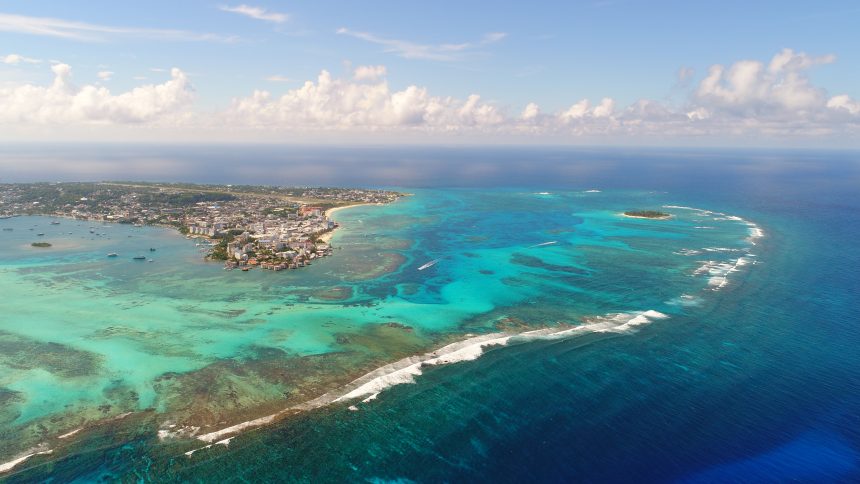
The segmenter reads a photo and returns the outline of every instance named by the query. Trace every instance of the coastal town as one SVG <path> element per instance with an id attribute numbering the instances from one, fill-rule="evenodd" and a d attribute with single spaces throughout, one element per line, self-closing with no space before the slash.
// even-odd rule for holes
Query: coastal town
<path id="1" fill-rule="evenodd" d="M 315 259 L 331 255 L 330 237 L 338 224 L 329 217 L 334 209 L 361 204 L 384 204 L 393 202 L 404 195 L 395 191 L 346 188 L 305 188 L 258 186 L 206 185 L 127 182 L 102 182 L 98 183 L 34 183 L 0 184 L 0 218 L 24 215 L 41 215 L 91 221 L 172 227 L 188 237 L 201 239 L 200 243 L 208 248 L 205 258 L 215 261 L 223 261 L 225 268 L 247 270 L 254 267 L 276 271 L 304 267 Z"/>

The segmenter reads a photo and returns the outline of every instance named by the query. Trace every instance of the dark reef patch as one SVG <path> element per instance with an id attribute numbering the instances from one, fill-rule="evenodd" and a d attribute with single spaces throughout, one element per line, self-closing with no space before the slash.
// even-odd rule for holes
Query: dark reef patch
<path id="1" fill-rule="evenodd" d="M 62 344 L 51 342 L 39 342 L 17 335 L 6 332 L 0 331 L 0 363 L 9 367 L 22 370 L 43 369 L 58 376 L 65 378 L 71 378 L 87 376 L 97 374 L 102 364 L 102 358 L 98 355 L 86 351 L 78 350 Z"/>
<path id="2" fill-rule="evenodd" d="M 573 266 L 559 265 L 545 262 L 537 257 L 516 253 L 511 258 L 511 263 L 527 267 L 538 268 L 558 272 L 564 272 L 583 275 L 588 273 L 587 271 Z"/>

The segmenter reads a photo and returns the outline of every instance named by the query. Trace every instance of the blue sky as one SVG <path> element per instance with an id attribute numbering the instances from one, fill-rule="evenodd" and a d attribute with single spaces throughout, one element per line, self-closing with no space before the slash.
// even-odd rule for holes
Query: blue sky
<path id="1" fill-rule="evenodd" d="M 171 79 L 170 68 L 179 68 L 185 79 L 181 87 L 194 95 L 172 99 L 170 105 L 145 106 L 146 116 L 58 116 L 56 120 L 17 118 L 43 126 L 15 135 L 25 138 L 85 131 L 130 132 L 122 124 L 166 126 L 182 118 L 188 138 L 217 137 L 216 130 L 188 117 L 229 111 L 231 105 L 258 90 L 269 92 L 268 107 L 256 104 L 254 117 L 244 110 L 239 123 L 250 139 L 280 136 L 263 134 L 298 128 L 327 131 L 331 112 L 321 116 L 310 106 L 305 115 L 293 118 L 291 113 L 307 107 L 285 100 L 273 115 L 275 101 L 309 81 L 316 83 L 322 69 L 344 82 L 336 90 L 349 90 L 358 66 L 384 66 L 384 73 L 363 81 L 385 82 L 390 96 L 413 86 L 426 90 L 427 98 L 453 99 L 446 109 L 459 109 L 474 95 L 498 113 L 464 122 L 429 120 L 429 114 L 359 118 L 373 125 L 381 140 L 408 125 L 408 138 L 440 137 L 440 131 L 459 133 L 457 139 L 493 139 L 493 132 L 474 128 L 493 124 L 496 135 L 514 130 L 522 136 L 545 135 L 550 142 L 590 142 L 646 135 L 627 129 L 645 118 L 622 117 L 622 111 L 643 98 L 680 116 L 702 108 L 713 121 L 718 111 L 768 119 L 767 137 L 796 136 L 798 127 L 777 134 L 773 97 L 740 100 L 723 96 L 720 106 L 705 103 L 705 97 L 691 99 L 713 65 L 731 66 L 747 59 L 766 65 L 784 49 L 819 60 L 793 62 L 803 69 L 776 74 L 763 89 L 778 87 L 785 76 L 798 74 L 819 93 L 820 110 L 835 96 L 847 96 L 831 103 L 826 130 L 808 102 L 801 112 L 810 118 L 809 145 L 834 136 L 844 142 L 846 125 L 856 141 L 855 101 L 860 95 L 860 34 L 855 32 L 860 6 L 855 2 L 722 2 L 640 1 L 538 2 L 419 2 L 397 1 L 345 2 L 250 2 L 246 3 L 201 1 L 165 2 L 48 1 L 0 2 L 0 61 L 0 85 L 9 100 L 20 86 L 49 87 L 58 74 L 50 66 L 64 63 L 70 67 L 69 86 L 106 88 L 113 97 L 142 86 L 163 84 Z M 585 98 L 592 109 L 605 98 L 611 98 L 617 124 L 562 131 L 553 119 Z M 747 135 L 726 131 L 727 118 L 704 129 L 662 130 L 678 140 L 738 138 L 738 144 L 750 143 Z M 344 139 L 363 129 L 357 122 L 337 129 Z M 367 108 L 361 103 L 343 108 L 345 117 Z M 782 113 L 785 120 L 797 119 L 797 103 L 787 102 L 793 112 Z M 538 116 L 524 116 L 530 102 L 535 104 Z M 420 125 L 444 129 L 414 129 Z"/>

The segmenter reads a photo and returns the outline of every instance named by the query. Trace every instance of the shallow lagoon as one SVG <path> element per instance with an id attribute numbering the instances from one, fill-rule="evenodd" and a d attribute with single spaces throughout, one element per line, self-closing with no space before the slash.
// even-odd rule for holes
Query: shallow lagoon
<path id="1" fill-rule="evenodd" d="M 41 444 L 58 449 L 119 417 L 132 419 L 145 413 L 169 439 L 185 439 L 277 411 L 335 390 L 374 368 L 477 334 L 600 323 L 619 328 L 647 310 L 676 316 L 712 297 L 725 281 L 743 277 L 758 258 L 746 220 L 681 207 L 685 202 L 657 192 L 536 192 L 513 190 L 423 190 L 389 207 L 356 207 L 336 214 L 343 227 L 334 236 L 335 255 L 304 269 L 277 273 L 224 271 L 219 264 L 203 262 L 195 243 L 168 229 L 62 220 L 55 226 L 46 217 L 21 217 L 0 221 L 0 225 L 15 230 L 0 232 L 0 280 L 4 321 L 0 326 L 0 422 L 4 437 L 0 462 L 6 462 Z M 642 220 L 619 216 L 624 210 L 666 207 L 671 220 Z M 55 246 L 46 250 L 29 247 L 37 232 Z M 672 324 L 671 319 L 647 318 L 637 323 Z M 130 260 L 138 253 L 153 258 L 153 263 Z M 440 262 L 420 272 L 417 268 L 437 258 Z M 80 433 L 59 441 L 58 436 L 82 428 Z M 636 331 L 634 323 L 616 331 Z"/>

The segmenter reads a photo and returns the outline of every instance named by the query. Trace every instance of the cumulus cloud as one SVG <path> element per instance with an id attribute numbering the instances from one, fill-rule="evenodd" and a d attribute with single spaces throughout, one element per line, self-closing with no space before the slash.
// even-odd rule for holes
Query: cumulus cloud
<path id="1" fill-rule="evenodd" d="M 0 123 L 66 125 L 97 123 L 109 123 L 118 124 L 151 122 L 168 115 L 181 112 L 192 100 L 193 90 L 185 74 L 179 69 L 172 69 L 170 80 L 158 85 L 145 85 L 117 95 L 112 94 L 107 88 L 93 85 L 75 86 L 72 82 L 72 68 L 66 64 L 57 64 L 51 67 L 55 77 L 50 86 L 38 86 L 27 84 L 11 88 L 0 88 Z"/>
<path id="2" fill-rule="evenodd" d="M 472 42 L 436 44 L 421 44 L 405 40 L 386 38 L 372 33 L 356 31 L 345 28 L 340 28 L 335 33 L 348 36 L 383 46 L 385 51 L 409 59 L 416 59 L 446 61 L 454 61 L 466 59 L 468 53 L 474 52 L 481 47 L 498 42 L 505 38 L 508 34 L 500 32 L 486 33 L 480 40 Z"/>
<path id="3" fill-rule="evenodd" d="M 242 4 L 234 7 L 228 6 L 220 6 L 219 9 L 223 11 L 243 15 L 254 19 L 278 23 L 283 23 L 289 20 L 289 16 L 283 13 L 271 12 L 263 8 Z"/>
<path id="4" fill-rule="evenodd" d="M 103 81 L 107 81 L 111 80 L 114 73 L 115 72 L 109 71 L 100 71 L 96 74 L 98 78 Z"/>
<path id="5" fill-rule="evenodd" d="M 860 114 L 860 102 L 852 99 L 846 95 L 838 95 L 829 99 L 827 103 L 827 107 L 837 112 L 846 112 L 852 115 Z"/>
<path id="6" fill-rule="evenodd" d="M 53 65 L 54 80 L 49 86 L 25 85 L 0 88 L 0 124 L 19 126 L 30 125 L 72 126 L 76 125 L 146 123 L 202 130 L 227 128 L 230 132 L 295 133 L 315 131 L 350 133 L 367 133 L 394 136 L 404 133 L 432 134 L 444 136 L 461 134 L 488 136 L 528 135 L 532 139 L 573 140 L 605 136 L 612 140 L 627 137 L 652 138 L 714 137 L 719 139 L 768 136 L 794 140 L 804 136 L 860 136 L 860 101 L 843 92 L 832 95 L 810 81 L 809 71 L 819 65 L 834 62 L 834 56 L 812 56 L 786 49 L 767 60 L 741 60 L 728 66 L 714 65 L 688 88 L 687 93 L 671 101 L 642 99 L 624 106 L 610 96 L 596 99 L 582 98 L 557 110 L 544 109 L 535 103 L 505 107 L 474 94 L 463 98 L 449 97 L 416 84 L 394 88 L 386 81 L 386 66 L 359 66 L 340 79 L 323 70 L 317 78 L 278 95 L 262 89 L 234 99 L 228 107 L 204 115 L 195 113 L 192 104 L 193 90 L 184 72 L 172 69 L 171 79 L 159 85 L 144 85 L 117 95 L 100 85 L 76 87 L 71 83 L 71 68 L 64 64 Z M 291 80 L 280 75 L 265 78 L 270 81 Z M 104 81 L 112 75 L 103 71 L 100 76 Z"/>
<path id="7" fill-rule="evenodd" d="M 258 90 L 248 97 L 236 99 L 226 114 L 230 122 L 246 126 L 304 129 L 360 129 L 399 128 L 429 128 L 445 130 L 456 130 L 464 127 L 485 128 L 504 123 L 505 117 L 495 106 L 481 101 L 480 95 L 473 95 L 464 100 L 430 95 L 427 89 L 413 85 L 398 91 L 391 90 L 386 81 L 362 82 L 333 78 L 329 72 L 322 71 L 315 82 L 307 81 L 302 87 L 289 91 L 281 97 L 274 97 L 267 91 Z"/>
<path id="8" fill-rule="evenodd" d="M 375 66 L 359 66 L 354 71 L 354 79 L 358 81 L 374 81 L 383 77 L 387 74 L 387 68 L 383 65 L 379 65 Z"/>
<path id="9" fill-rule="evenodd" d="M 520 116 L 521 120 L 528 122 L 536 120 L 540 114 L 540 110 L 539 106 L 535 103 L 529 103 L 522 112 Z"/>
<path id="10" fill-rule="evenodd" d="M 700 83 L 696 91 L 694 101 L 706 107 L 739 116 L 769 116 L 793 113 L 798 114 L 818 110 L 826 105 L 826 94 L 823 89 L 813 86 L 805 72 L 814 65 L 833 62 L 835 56 L 812 57 L 804 53 L 796 53 L 789 49 L 785 49 L 773 57 L 769 64 L 754 60 L 746 60 L 738 61 L 728 68 L 721 65 L 715 65 L 711 67 L 707 76 Z"/>

